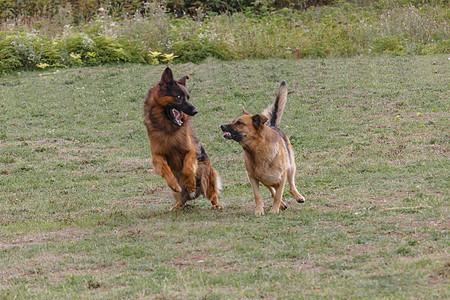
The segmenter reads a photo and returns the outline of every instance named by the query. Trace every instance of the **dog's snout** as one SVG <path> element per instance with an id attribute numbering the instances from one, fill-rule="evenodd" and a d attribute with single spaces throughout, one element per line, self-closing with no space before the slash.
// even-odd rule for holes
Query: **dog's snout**
<path id="1" fill-rule="evenodd" d="M 197 108 L 190 103 L 191 102 L 185 101 L 181 107 L 180 105 L 180 110 L 187 114 L 188 115 L 193 116 L 197 114 L 198 112 Z"/>

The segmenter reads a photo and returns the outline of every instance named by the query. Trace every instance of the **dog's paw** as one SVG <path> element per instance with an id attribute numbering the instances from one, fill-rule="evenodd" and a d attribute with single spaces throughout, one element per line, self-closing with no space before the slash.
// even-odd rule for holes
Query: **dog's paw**
<path id="1" fill-rule="evenodd" d="M 178 183 L 174 182 L 176 183 L 169 184 L 169 187 L 175 192 L 180 193 L 182 190 Z"/>
<path id="2" fill-rule="evenodd" d="M 288 207 L 287 204 L 283 203 L 285 204 L 281 204 L 280 208 L 281 210 L 285 210 L 289 208 Z"/>
<path id="3" fill-rule="evenodd" d="M 221 204 L 215 204 L 213 205 L 212 205 L 211 209 L 214 210 L 221 210 L 223 208 Z"/>
<path id="4" fill-rule="evenodd" d="M 170 208 L 170 211 L 178 210 L 182 210 L 184 207 L 185 206 L 179 203 L 176 203 L 175 205 Z"/>
<path id="5" fill-rule="evenodd" d="M 304 203 L 306 199 L 301 195 L 298 196 L 300 197 L 296 197 L 296 201 L 299 203 Z"/>
<path id="6" fill-rule="evenodd" d="M 270 211 L 270 213 L 278 214 L 280 210 L 278 209 L 280 208 L 274 208 L 272 207 Z"/>
<path id="7" fill-rule="evenodd" d="M 264 215 L 264 209 L 262 208 L 257 208 L 256 207 L 255 212 L 254 214 L 258 216 Z"/>

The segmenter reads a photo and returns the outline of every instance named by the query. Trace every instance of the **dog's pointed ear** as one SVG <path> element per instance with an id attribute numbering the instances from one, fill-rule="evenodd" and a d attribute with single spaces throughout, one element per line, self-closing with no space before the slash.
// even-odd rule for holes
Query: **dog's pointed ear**
<path id="1" fill-rule="evenodd" d="M 161 78 L 161 83 L 165 84 L 169 84 L 173 82 L 173 75 L 172 71 L 168 66 L 164 71 Z"/>
<path id="2" fill-rule="evenodd" d="M 267 117 L 261 114 L 257 114 L 252 116 L 252 122 L 255 128 L 258 129 L 263 125 L 265 124 L 265 123 L 268 119 Z"/>
<path id="3" fill-rule="evenodd" d="M 178 83 L 183 85 L 186 86 L 186 80 L 189 79 L 189 76 L 185 75 L 187 76 L 184 76 L 177 81 Z"/>
<path id="4" fill-rule="evenodd" d="M 249 114 L 245 108 L 243 106 L 242 109 L 244 115 L 249 115 Z"/>

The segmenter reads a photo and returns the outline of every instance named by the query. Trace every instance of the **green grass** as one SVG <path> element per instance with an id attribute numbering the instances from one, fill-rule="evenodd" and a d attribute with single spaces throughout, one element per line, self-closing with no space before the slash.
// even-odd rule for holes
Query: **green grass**
<path id="1" fill-rule="evenodd" d="M 148 89 L 161 75 L 163 67 L 133 65 L 12 74 L 3 77 L 0 82 L 0 298 L 171 298 L 252 298 L 441 298 L 449 298 L 450 263 L 448 254 L 449 178 L 449 62 L 447 56 L 407 56 L 344 59 L 236 61 L 225 63 L 210 59 L 201 64 L 181 64 L 172 66 L 176 77 L 190 75 L 188 83 L 192 102 L 201 111 L 193 118 L 197 134 L 222 178 L 225 187 L 219 199 L 225 208 L 221 211 L 212 211 L 208 200 L 200 198 L 181 212 L 168 212 L 174 201 L 163 179 L 153 173 L 148 142 L 142 119 L 142 103 Z M 277 215 L 253 216 L 254 200 L 243 164 L 242 151 L 238 144 L 222 138 L 219 126 L 240 115 L 242 104 L 251 113 L 261 112 L 273 99 L 281 80 L 287 80 L 290 93 L 281 128 L 290 136 L 296 155 L 298 188 L 308 201 L 298 205 L 285 190 L 289 209 Z M 266 207 L 270 207 L 269 193 L 263 189 Z"/>

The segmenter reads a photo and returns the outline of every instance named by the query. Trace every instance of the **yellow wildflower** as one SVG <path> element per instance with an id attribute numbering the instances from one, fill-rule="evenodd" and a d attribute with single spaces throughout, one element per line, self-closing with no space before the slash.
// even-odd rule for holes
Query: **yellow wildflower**
<path id="1" fill-rule="evenodd" d="M 163 53 L 158 52 L 154 51 L 156 52 L 150 51 L 149 51 L 151 55 L 155 58 L 161 55 Z"/>
<path id="2" fill-rule="evenodd" d="M 75 60 L 80 60 L 81 58 L 81 54 L 70 53 L 70 57 Z"/>
<path id="3" fill-rule="evenodd" d="M 166 54 L 162 55 L 164 56 L 164 59 L 162 59 L 168 63 L 172 62 L 177 56 L 172 53 L 170 54 Z"/>
<path id="4" fill-rule="evenodd" d="M 50 64 L 44 63 L 39 63 L 41 64 L 38 64 L 35 66 L 41 69 L 44 69 L 50 66 L 48 65 Z"/>

